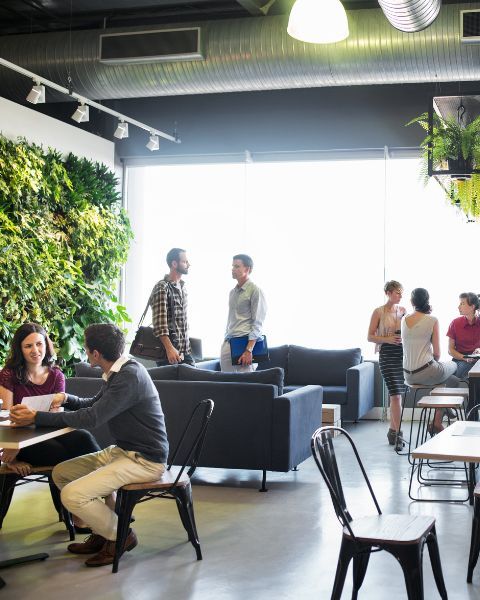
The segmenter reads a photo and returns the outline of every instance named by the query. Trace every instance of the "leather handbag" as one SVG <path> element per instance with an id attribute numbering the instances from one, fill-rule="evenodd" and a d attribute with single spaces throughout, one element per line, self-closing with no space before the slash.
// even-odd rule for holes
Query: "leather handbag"
<path id="1" fill-rule="evenodd" d="M 158 361 L 162 361 L 167 359 L 166 351 L 160 339 L 154 335 L 153 326 L 146 326 L 142 325 L 150 305 L 151 295 L 145 309 L 140 319 L 137 331 L 134 339 L 131 345 L 129 352 L 132 356 Z M 170 289 L 170 285 L 167 286 L 167 302 L 171 318 L 169 322 L 169 336 L 174 346 L 175 344 L 174 335 L 171 330 L 170 323 L 175 323 L 175 314 L 172 293 Z"/>

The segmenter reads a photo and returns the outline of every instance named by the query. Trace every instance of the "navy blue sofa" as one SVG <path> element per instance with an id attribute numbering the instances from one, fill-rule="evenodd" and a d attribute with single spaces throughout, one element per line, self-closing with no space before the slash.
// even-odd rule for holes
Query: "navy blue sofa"
<path id="1" fill-rule="evenodd" d="M 321 385 L 323 389 L 323 404 L 340 404 L 342 421 L 357 421 L 365 415 L 374 405 L 374 364 L 362 361 L 361 350 L 357 348 L 337 350 L 314 349 L 293 345 L 284 345 L 271 348 L 269 352 L 270 360 L 257 366 L 257 370 L 269 369 L 273 367 L 281 367 L 285 372 L 284 385 L 284 391 L 289 392 L 307 385 Z M 197 367 L 203 369 L 220 370 L 220 363 L 218 359 L 197 363 Z"/>
<path id="2" fill-rule="evenodd" d="M 258 470 L 262 471 L 262 489 L 266 489 L 266 471 L 287 472 L 311 456 L 310 439 L 312 434 L 322 421 L 322 386 L 310 385 L 288 391 L 283 388 L 283 369 L 275 368 L 248 374 L 218 373 L 208 370 L 197 369 L 186 365 L 169 365 L 148 370 L 159 393 L 166 421 L 167 432 L 171 448 L 175 446 L 195 405 L 202 399 L 211 398 L 215 406 L 199 465 L 205 467 Z M 92 397 L 100 387 L 100 371 L 80 363 L 76 368 L 77 377 L 67 379 L 67 392 L 83 397 Z M 101 445 L 106 446 L 112 442 L 106 425 L 92 431 Z"/>

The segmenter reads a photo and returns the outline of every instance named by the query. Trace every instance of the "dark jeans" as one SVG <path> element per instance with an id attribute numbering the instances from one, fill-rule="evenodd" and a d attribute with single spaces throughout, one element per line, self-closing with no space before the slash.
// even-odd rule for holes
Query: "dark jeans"
<path id="1" fill-rule="evenodd" d="M 187 364 L 193 366 L 195 366 L 195 361 L 192 355 L 190 354 L 184 354 L 184 359 L 179 363 L 177 364 Z M 164 366 L 169 365 L 168 359 L 164 359 L 164 360 L 157 361 L 156 364 L 158 366 Z"/>
<path id="2" fill-rule="evenodd" d="M 69 433 L 22 449 L 15 459 L 26 462 L 34 466 L 54 466 L 61 462 L 86 454 L 99 451 L 100 447 L 91 433 L 84 430 L 76 430 Z"/>

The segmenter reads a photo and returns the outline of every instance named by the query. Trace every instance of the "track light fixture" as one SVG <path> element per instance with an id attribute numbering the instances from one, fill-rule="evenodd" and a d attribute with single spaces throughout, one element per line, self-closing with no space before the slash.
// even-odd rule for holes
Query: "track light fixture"
<path id="1" fill-rule="evenodd" d="M 34 85 L 29 93 L 26 98 L 27 101 L 33 104 L 45 103 L 45 86 L 41 85 L 39 81 L 34 81 L 35 85 Z"/>
<path id="2" fill-rule="evenodd" d="M 158 135 L 151 134 L 149 138 L 149 140 L 146 146 L 150 151 L 155 151 L 159 149 L 159 139 Z"/>
<path id="3" fill-rule="evenodd" d="M 33 80 L 35 84 L 26 99 L 33 104 L 45 102 L 45 86 L 78 101 L 79 105 L 72 116 L 72 119 L 79 123 L 89 121 L 89 107 L 93 107 L 99 111 L 103 112 L 112 116 L 120 121 L 114 134 L 115 138 L 122 139 L 128 137 L 128 124 L 135 126 L 150 133 L 150 137 L 147 147 L 151 150 L 158 150 L 159 146 L 159 136 L 175 143 L 181 143 L 175 130 L 174 136 L 169 134 L 129 117 L 110 108 L 109 107 L 84 97 L 73 91 L 70 80 L 68 87 L 64 87 L 2 58 L 0 58 L 0 65 L 12 70 Z"/>
<path id="4" fill-rule="evenodd" d="M 120 121 L 114 133 L 114 137 L 121 139 L 128 138 L 129 134 L 128 127 L 128 123 L 124 122 L 125 121 Z"/>
<path id="5" fill-rule="evenodd" d="M 72 119 L 78 123 L 88 122 L 89 120 L 89 106 L 85 104 L 82 102 L 77 108 L 71 117 Z"/>

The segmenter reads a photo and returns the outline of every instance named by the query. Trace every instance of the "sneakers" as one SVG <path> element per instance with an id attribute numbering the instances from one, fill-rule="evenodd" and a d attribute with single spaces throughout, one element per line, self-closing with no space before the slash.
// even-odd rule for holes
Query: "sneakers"
<path id="1" fill-rule="evenodd" d="M 450 421 L 455 420 L 457 420 L 457 413 L 451 408 L 446 408 L 445 411 L 445 415 L 447 416 Z"/>
<path id="2" fill-rule="evenodd" d="M 75 554 L 91 554 L 99 552 L 107 541 L 105 538 L 97 534 L 92 534 L 85 539 L 83 543 L 72 543 L 68 545 L 67 550 Z"/>
<path id="3" fill-rule="evenodd" d="M 113 564 L 114 560 L 116 542 L 114 541 L 104 540 L 104 543 L 100 551 L 95 556 L 91 557 L 85 561 L 86 566 L 91 567 L 98 567 Z M 133 529 L 130 529 L 124 545 L 124 551 L 130 551 L 138 545 L 138 539 Z"/>

